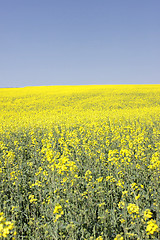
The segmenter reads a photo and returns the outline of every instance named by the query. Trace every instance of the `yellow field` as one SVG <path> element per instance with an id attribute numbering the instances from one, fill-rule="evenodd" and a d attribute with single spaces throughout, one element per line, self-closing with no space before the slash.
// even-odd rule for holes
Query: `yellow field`
<path id="1" fill-rule="evenodd" d="M 100 85 L 96 86 L 65 86 L 35 87 L 0 89 L 0 204 L 0 238 L 13 239 L 40 239 L 103 240 L 107 239 L 112 240 L 134 240 L 159 239 L 160 207 L 160 91 L 160 85 Z"/>
<path id="2" fill-rule="evenodd" d="M 42 126 L 49 126 L 53 124 L 59 125 L 60 124 L 64 124 L 68 126 L 72 125 L 94 123 L 98 123 L 106 121 L 109 118 L 113 120 L 120 121 L 124 118 L 130 119 L 137 118 L 135 119 L 149 117 L 156 119 L 159 115 L 159 111 L 160 85 L 123 85 L 115 86 L 111 85 L 107 86 L 75 86 L 31 87 L 7 89 L 0 89 L 0 107 L 1 113 L 0 118 L 1 128 L 7 129 L 11 129 L 15 127 Z"/>

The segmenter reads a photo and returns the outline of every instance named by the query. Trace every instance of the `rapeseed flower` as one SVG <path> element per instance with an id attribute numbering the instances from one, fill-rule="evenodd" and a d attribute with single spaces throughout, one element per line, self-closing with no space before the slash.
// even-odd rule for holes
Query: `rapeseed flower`
<path id="1" fill-rule="evenodd" d="M 14 229 L 14 225 L 13 222 L 9 221 L 6 221 L 6 217 L 5 219 L 4 214 L 2 211 L 0 214 L 0 237 L 2 237 L 7 238 L 8 236 L 8 235 L 12 234 L 12 230 Z"/>
<path id="2" fill-rule="evenodd" d="M 119 235 L 115 235 L 117 236 L 113 239 L 116 240 L 123 240 L 124 239 L 122 235 L 121 237 L 121 234 L 117 234 Z"/>
<path id="3" fill-rule="evenodd" d="M 96 238 L 96 240 L 103 240 L 103 237 L 102 236 L 98 236 L 100 237 Z"/>
<path id="4" fill-rule="evenodd" d="M 133 214 L 134 213 L 139 214 L 139 207 L 137 205 L 130 203 L 129 205 L 128 203 L 127 209 L 129 214 Z"/>
<path id="5" fill-rule="evenodd" d="M 146 220 L 152 217 L 152 212 L 148 209 L 147 208 L 144 212 L 143 218 L 145 219 L 143 220 Z"/>
<path id="6" fill-rule="evenodd" d="M 151 220 L 147 222 L 147 228 L 146 229 L 147 235 L 152 235 L 156 232 L 158 232 L 158 226 L 156 222 L 156 220 Z"/>
<path id="7" fill-rule="evenodd" d="M 54 222 L 56 222 L 64 213 L 61 205 L 59 204 L 57 204 L 54 209 L 53 214 L 56 215 L 55 218 Z"/>

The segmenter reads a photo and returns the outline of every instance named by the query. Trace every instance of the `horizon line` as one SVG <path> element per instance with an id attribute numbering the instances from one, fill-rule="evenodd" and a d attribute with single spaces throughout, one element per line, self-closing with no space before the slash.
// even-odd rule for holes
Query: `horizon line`
<path id="1" fill-rule="evenodd" d="M 61 87 L 66 86 L 66 87 L 73 86 L 78 86 L 76 87 L 81 86 L 110 86 L 114 85 L 112 86 L 127 85 L 160 85 L 160 83 L 138 83 L 140 84 L 134 83 L 129 83 L 125 84 L 121 83 L 119 84 L 72 84 L 56 85 L 36 85 L 32 86 L 28 85 L 29 86 L 10 87 L 0 87 L 0 89 L 16 88 L 20 88 L 33 87 L 52 87 L 57 86 L 55 87 L 60 86 L 58 87 L 63 86 Z"/>

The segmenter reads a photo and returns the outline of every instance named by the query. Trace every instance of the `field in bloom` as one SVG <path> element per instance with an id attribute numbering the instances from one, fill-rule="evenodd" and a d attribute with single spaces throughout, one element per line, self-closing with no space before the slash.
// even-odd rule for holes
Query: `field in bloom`
<path id="1" fill-rule="evenodd" d="M 132 240 L 160 239 L 160 109 L 160 85 L 114 85 L 104 86 L 61 86 L 16 88 L 0 89 L 0 239 L 35 240 Z"/>

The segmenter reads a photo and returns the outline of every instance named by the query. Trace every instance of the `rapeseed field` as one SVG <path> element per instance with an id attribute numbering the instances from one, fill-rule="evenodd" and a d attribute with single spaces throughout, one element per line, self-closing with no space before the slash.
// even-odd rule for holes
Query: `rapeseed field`
<path id="1" fill-rule="evenodd" d="M 16 88 L 0 89 L 0 239 L 25 240 L 31 239 L 42 240 L 133 240 L 160 239 L 160 104 L 160 85 L 100 85 L 96 86 L 57 86 Z"/>

